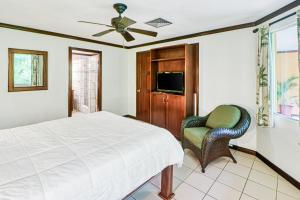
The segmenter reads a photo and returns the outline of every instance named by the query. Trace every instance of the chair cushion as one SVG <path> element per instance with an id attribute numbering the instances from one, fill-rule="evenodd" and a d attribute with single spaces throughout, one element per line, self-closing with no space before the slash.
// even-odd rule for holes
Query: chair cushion
<path id="1" fill-rule="evenodd" d="M 186 139 L 196 146 L 200 149 L 202 148 L 202 142 L 207 132 L 212 129 L 205 127 L 194 127 L 192 128 L 185 128 L 184 131 L 184 135 L 185 139 Z"/>
<path id="2" fill-rule="evenodd" d="M 212 128 L 233 128 L 239 121 L 241 116 L 241 112 L 240 111 L 237 107 L 229 105 L 220 105 L 222 106 L 218 106 L 215 110 L 213 110 L 208 119 L 206 123 L 206 126 Z"/>

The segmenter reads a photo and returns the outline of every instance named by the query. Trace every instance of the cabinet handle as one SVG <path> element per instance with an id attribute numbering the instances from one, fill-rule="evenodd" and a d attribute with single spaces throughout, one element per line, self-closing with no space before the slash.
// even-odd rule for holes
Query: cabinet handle
<path id="1" fill-rule="evenodd" d="M 142 91 L 139 89 L 136 91 L 139 93 Z"/>
<path id="2" fill-rule="evenodd" d="M 163 103 L 167 103 L 168 101 L 166 97 L 163 98 Z"/>

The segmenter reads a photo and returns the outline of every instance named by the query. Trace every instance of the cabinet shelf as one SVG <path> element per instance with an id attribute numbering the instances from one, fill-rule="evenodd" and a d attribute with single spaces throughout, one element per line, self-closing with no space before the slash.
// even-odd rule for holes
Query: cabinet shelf
<path id="1" fill-rule="evenodd" d="M 185 60 L 185 57 L 176 57 L 174 58 L 168 58 L 154 59 L 150 60 L 153 62 L 167 61 L 180 60 Z"/>

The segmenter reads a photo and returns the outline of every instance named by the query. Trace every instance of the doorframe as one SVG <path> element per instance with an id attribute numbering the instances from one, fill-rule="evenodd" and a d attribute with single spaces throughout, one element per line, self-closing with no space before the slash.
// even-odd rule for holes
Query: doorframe
<path id="1" fill-rule="evenodd" d="M 93 49 L 88 49 L 73 47 L 69 47 L 69 60 L 68 79 L 68 117 L 72 117 L 73 105 L 72 86 L 72 66 L 73 50 L 76 50 L 90 53 L 94 53 L 95 55 L 99 55 L 98 70 L 98 79 L 97 98 L 97 111 L 101 111 L 102 109 L 102 51 L 92 50 Z"/>

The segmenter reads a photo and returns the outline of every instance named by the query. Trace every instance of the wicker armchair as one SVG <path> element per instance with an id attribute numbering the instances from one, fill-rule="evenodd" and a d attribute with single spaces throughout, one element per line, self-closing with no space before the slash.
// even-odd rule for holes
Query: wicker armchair
<path id="1" fill-rule="evenodd" d="M 182 123 L 182 131 L 183 135 L 182 142 L 183 149 L 189 149 L 193 151 L 198 158 L 200 162 L 202 169 L 203 174 L 207 165 L 212 161 L 220 157 L 224 156 L 229 157 L 236 163 L 236 161 L 229 149 L 229 143 L 230 139 L 235 139 L 240 137 L 245 134 L 250 125 L 251 121 L 250 115 L 244 108 L 234 105 L 223 105 L 218 107 L 212 112 L 207 115 L 208 116 L 202 117 L 194 116 L 186 118 Z M 225 107 L 237 110 L 239 114 L 237 119 L 233 126 L 229 128 L 222 127 L 220 122 L 217 126 L 220 127 L 207 127 L 208 123 L 207 123 L 210 116 L 213 112 L 221 107 Z M 188 138 L 185 134 L 189 128 L 193 127 L 197 127 L 202 128 L 202 132 L 204 131 L 206 133 L 202 133 L 202 139 L 197 134 L 197 133 L 192 136 L 196 139 L 194 140 Z"/>

